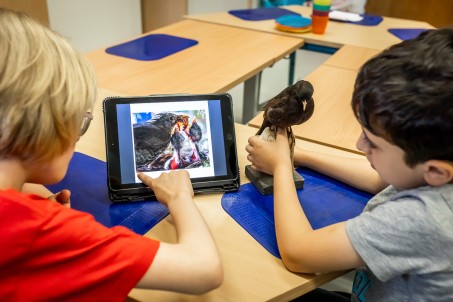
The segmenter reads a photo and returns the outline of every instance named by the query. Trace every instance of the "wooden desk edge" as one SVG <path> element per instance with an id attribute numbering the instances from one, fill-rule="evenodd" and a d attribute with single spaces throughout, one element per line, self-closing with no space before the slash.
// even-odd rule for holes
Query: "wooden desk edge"
<path id="1" fill-rule="evenodd" d="M 321 280 L 319 278 L 311 280 L 312 281 L 295 288 L 281 295 L 275 297 L 267 301 L 270 302 L 275 302 L 288 301 L 292 300 L 317 288 L 346 274 L 353 270 L 346 270 L 344 271 L 338 271 L 326 273 L 323 273 Z"/>

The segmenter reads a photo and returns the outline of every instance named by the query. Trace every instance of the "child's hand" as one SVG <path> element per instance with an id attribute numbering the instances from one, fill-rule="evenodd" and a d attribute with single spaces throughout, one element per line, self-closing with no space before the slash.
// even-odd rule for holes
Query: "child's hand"
<path id="1" fill-rule="evenodd" d="M 69 190 L 65 189 L 48 197 L 49 200 L 55 201 L 66 207 L 70 208 L 70 199 L 71 193 Z"/>
<path id="2" fill-rule="evenodd" d="M 172 171 L 168 173 L 163 173 L 157 178 L 152 178 L 142 173 L 138 173 L 137 175 L 140 180 L 151 188 L 155 194 L 158 201 L 168 206 L 169 203 L 176 199 L 177 199 L 178 195 L 185 195 L 192 199 L 194 195 L 188 172 L 184 170 L 180 170 L 178 171 Z"/>
<path id="3" fill-rule="evenodd" d="M 288 164 L 291 165 L 290 153 L 286 129 L 280 127 L 277 132 L 276 142 L 268 142 L 261 139 L 257 136 L 253 136 L 249 138 L 248 143 L 245 150 L 249 153 L 247 159 L 252 163 L 252 167 L 256 170 L 264 172 L 273 176 L 275 170 L 278 165 L 284 165 Z"/>

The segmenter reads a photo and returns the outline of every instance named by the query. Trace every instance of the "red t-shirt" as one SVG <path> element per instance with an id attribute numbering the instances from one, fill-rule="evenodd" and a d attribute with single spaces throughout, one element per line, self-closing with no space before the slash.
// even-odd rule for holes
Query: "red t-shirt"
<path id="1" fill-rule="evenodd" d="M 124 301 L 128 293 L 138 282 L 150 266 L 159 247 L 159 242 L 136 234 L 126 228 L 118 226 L 110 229 L 96 222 L 91 215 L 67 208 L 38 196 L 25 194 L 12 190 L 0 191 L 0 301 Z"/>

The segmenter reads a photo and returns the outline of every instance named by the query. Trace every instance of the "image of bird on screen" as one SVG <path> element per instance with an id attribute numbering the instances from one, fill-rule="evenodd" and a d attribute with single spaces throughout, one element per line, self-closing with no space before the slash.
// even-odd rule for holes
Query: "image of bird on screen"
<path id="1" fill-rule="evenodd" d="M 206 126 L 206 116 L 204 110 L 186 110 L 182 111 L 162 112 L 155 113 L 151 112 L 133 113 L 136 121 L 133 125 L 133 130 L 136 168 L 137 172 L 146 172 L 195 168 L 206 167 L 210 167 L 209 144 Z"/>
<path id="2" fill-rule="evenodd" d="M 260 128 L 256 134 L 260 136 L 263 140 L 271 141 L 275 141 L 277 128 L 287 128 L 288 140 L 291 152 L 291 160 L 293 160 L 293 155 L 295 143 L 295 138 L 291 127 L 306 122 L 312 115 L 314 111 L 314 101 L 312 96 L 314 91 L 312 84 L 307 81 L 301 80 L 286 88 L 277 95 L 271 99 L 264 105 L 263 122 Z"/>

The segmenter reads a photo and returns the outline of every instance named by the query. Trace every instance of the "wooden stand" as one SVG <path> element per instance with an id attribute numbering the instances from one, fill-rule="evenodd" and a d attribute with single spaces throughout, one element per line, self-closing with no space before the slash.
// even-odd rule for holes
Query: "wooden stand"
<path id="1" fill-rule="evenodd" d="M 259 190 L 262 195 L 268 195 L 273 193 L 273 176 L 265 173 L 254 170 L 250 165 L 245 166 L 245 175 L 251 182 Z M 302 189 L 304 184 L 304 180 L 302 176 L 294 170 L 293 174 L 293 178 L 295 183 L 296 189 Z"/>

